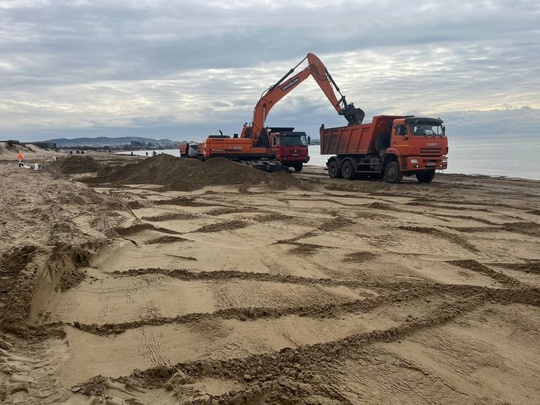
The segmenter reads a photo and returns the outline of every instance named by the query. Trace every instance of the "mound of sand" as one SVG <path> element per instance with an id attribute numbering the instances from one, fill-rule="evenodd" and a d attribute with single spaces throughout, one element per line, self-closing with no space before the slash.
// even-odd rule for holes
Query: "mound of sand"
<path id="1" fill-rule="evenodd" d="M 51 163 L 48 167 L 50 170 L 57 171 L 64 174 L 75 174 L 86 173 L 99 172 L 102 168 L 101 164 L 94 159 L 90 156 L 71 155 L 71 156 L 56 161 Z"/>
<path id="2" fill-rule="evenodd" d="M 96 184 L 102 183 L 125 184 L 156 184 L 163 185 L 166 189 L 184 191 L 190 191 L 213 185 L 239 185 L 243 187 L 265 184 L 274 189 L 285 189 L 289 187 L 297 187 L 301 188 L 304 186 L 300 180 L 287 173 L 268 173 L 222 158 L 214 158 L 204 162 L 193 159 L 182 159 L 168 155 L 162 154 L 143 160 L 138 163 L 127 165 L 108 175 L 85 180 L 87 183 Z"/>
<path id="3" fill-rule="evenodd" d="M 21 144 L 13 142 L 0 142 L 0 153 L 7 153 L 11 152 L 16 154 L 20 151 L 24 152 L 22 153 L 29 152 L 34 152 L 40 149 L 34 145 L 30 145 L 28 146 L 24 144 Z"/>
<path id="4" fill-rule="evenodd" d="M 38 159 L 49 158 L 56 153 L 53 151 L 45 150 L 38 147 L 32 144 L 23 144 L 11 142 L 0 142 L 0 160 L 12 160 L 16 162 L 18 152 L 23 152 L 25 161 Z"/>

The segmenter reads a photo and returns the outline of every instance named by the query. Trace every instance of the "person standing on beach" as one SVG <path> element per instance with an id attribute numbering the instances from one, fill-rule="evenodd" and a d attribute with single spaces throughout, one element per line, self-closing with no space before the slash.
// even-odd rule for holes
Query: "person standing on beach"
<path id="1" fill-rule="evenodd" d="M 19 167 L 23 166 L 23 160 L 24 160 L 22 151 L 21 150 L 18 154 L 17 158 L 19 165 Z"/>

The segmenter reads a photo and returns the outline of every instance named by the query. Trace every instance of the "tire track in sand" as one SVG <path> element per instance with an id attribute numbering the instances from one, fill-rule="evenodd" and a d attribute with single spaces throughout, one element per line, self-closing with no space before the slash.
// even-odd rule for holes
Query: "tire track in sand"
<path id="1" fill-rule="evenodd" d="M 352 335 L 338 340 L 293 348 L 285 348 L 276 353 L 269 353 L 254 355 L 244 358 L 232 358 L 216 360 L 202 360 L 178 363 L 173 366 L 160 366 L 141 371 L 137 370 L 130 376 L 122 377 L 117 380 L 128 384 L 134 378 L 142 380 L 151 388 L 161 388 L 177 380 L 179 375 L 183 380 L 197 381 L 207 377 L 233 379 L 243 384 L 245 389 L 230 391 L 220 395 L 213 395 L 209 398 L 225 404 L 254 403 L 262 398 L 279 398 L 281 403 L 291 403 L 295 400 L 302 400 L 317 393 L 324 397 L 338 400 L 342 403 L 348 403 L 341 394 L 330 389 L 321 379 L 326 369 L 347 359 L 356 358 L 369 352 L 369 346 L 375 343 L 396 341 L 421 330 L 441 325 L 480 307 L 486 302 L 486 298 L 482 293 L 452 303 L 444 302 L 423 316 L 390 328 Z M 174 392 L 175 385 L 169 388 Z"/>
<path id="2" fill-rule="evenodd" d="M 526 304 L 540 306 L 540 289 L 534 288 L 508 289 L 497 289 L 481 286 L 445 284 L 434 284 L 383 294 L 376 297 L 351 301 L 339 304 L 332 304 L 305 306 L 295 306 L 280 308 L 232 308 L 222 309 L 209 313 L 193 313 L 171 317 L 159 317 L 131 322 L 96 325 L 91 325 L 74 322 L 73 326 L 83 331 L 98 335 L 110 335 L 122 333 L 130 329 L 135 329 L 147 326 L 156 326 L 170 324 L 196 323 L 214 319 L 236 319 L 241 321 L 277 318 L 293 315 L 322 318 L 335 317 L 344 314 L 363 312 L 368 312 L 378 307 L 421 299 L 425 300 L 435 296 L 448 295 L 448 299 L 445 303 L 446 306 L 459 305 L 459 302 L 477 296 L 483 297 L 483 301 Z"/>
<path id="3" fill-rule="evenodd" d="M 184 281 L 193 281 L 197 280 L 208 281 L 223 281 L 240 280 L 302 285 L 311 286 L 315 285 L 329 287 L 337 287 L 344 286 L 352 289 L 357 288 L 374 290 L 378 292 L 407 290 L 419 286 L 431 286 L 435 283 L 429 280 L 421 281 L 417 280 L 413 281 L 404 280 L 392 282 L 386 282 L 370 280 L 342 280 L 334 278 L 314 278 L 275 273 L 263 273 L 228 270 L 202 271 L 193 271 L 182 269 L 145 268 L 143 269 L 132 269 L 125 271 L 116 271 L 108 273 L 117 277 L 133 277 L 145 275 L 164 275 Z"/>

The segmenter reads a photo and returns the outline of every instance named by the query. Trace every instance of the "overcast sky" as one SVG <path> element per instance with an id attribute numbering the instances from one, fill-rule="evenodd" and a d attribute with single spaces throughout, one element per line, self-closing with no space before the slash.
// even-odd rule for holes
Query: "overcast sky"
<path id="1" fill-rule="evenodd" d="M 411 114 L 441 117 L 447 124 L 448 135 L 498 134 L 515 132 L 540 135 L 540 6 L 539 0 L 454 1 L 418 0 L 337 1 L 333 0 L 215 0 L 197 1 L 123 0 L 0 0 L 0 138 L 26 141 L 89 136 L 142 136 L 180 140 L 201 140 L 210 134 L 240 132 L 244 122 L 252 121 L 253 108 L 263 92 L 312 51 L 323 61 L 348 101 L 365 110 L 367 121 L 379 114 Z M 297 127 L 317 139 L 320 124 L 328 126 L 346 125 L 310 77 L 273 108 L 265 124 Z"/>

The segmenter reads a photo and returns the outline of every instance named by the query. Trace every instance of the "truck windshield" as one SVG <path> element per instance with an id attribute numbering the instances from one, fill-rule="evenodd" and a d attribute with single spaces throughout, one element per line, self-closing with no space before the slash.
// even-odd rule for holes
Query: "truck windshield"
<path id="1" fill-rule="evenodd" d="M 288 135 L 283 137 L 281 142 L 283 146 L 307 146 L 308 144 L 306 135 Z"/>
<path id="2" fill-rule="evenodd" d="M 442 125 L 438 124 L 423 123 L 419 122 L 411 125 L 411 129 L 412 135 L 433 135 L 444 136 L 444 133 Z"/>

